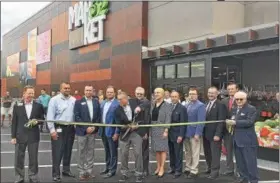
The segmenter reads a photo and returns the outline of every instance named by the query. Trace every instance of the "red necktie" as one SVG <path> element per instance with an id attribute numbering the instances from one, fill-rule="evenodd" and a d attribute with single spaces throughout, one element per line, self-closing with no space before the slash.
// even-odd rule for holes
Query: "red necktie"
<path id="1" fill-rule="evenodd" d="M 229 110 L 233 109 L 232 108 L 233 102 L 233 98 L 230 98 L 229 103 Z"/>

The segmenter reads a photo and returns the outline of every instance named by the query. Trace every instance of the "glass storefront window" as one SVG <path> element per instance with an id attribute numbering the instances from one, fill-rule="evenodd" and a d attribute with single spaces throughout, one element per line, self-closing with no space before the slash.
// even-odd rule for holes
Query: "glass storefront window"
<path id="1" fill-rule="evenodd" d="M 184 63 L 182 64 L 178 64 L 177 67 L 177 78 L 189 78 L 190 72 L 189 67 L 190 69 L 189 63 Z"/>
<path id="2" fill-rule="evenodd" d="M 197 62 L 192 62 L 191 65 L 191 77 L 204 77 L 205 75 L 205 66 L 204 61 L 201 61 Z"/>
<path id="3" fill-rule="evenodd" d="M 171 79 L 175 78 L 175 74 L 176 70 L 175 69 L 175 65 L 166 65 L 165 68 L 165 78 L 167 79 Z"/>
<path id="4" fill-rule="evenodd" d="M 157 66 L 156 69 L 157 77 L 155 78 L 159 79 L 162 79 L 163 77 L 163 66 Z"/>

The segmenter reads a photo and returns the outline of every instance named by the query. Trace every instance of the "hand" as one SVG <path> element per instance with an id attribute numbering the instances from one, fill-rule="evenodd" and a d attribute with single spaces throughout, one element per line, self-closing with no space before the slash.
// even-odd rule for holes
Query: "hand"
<path id="1" fill-rule="evenodd" d="M 133 131 L 139 128 L 137 127 L 139 126 L 132 126 L 131 129 L 131 131 Z"/>
<path id="2" fill-rule="evenodd" d="M 214 136 L 213 140 L 216 142 L 220 141 L 220 137 L 218 136 Z"/>
<path id="3" fill-rule="evenodd" d="M 181 143 L 183 138 L 180 136 L 177 138 L 177 142 L 178 144 Z"/>
<path id="4" fill-rule="evenodd" d="M 16 138 L 14 138 L 11 140 L 11 144 L 15 145 L 17 142 L 16 143 Z"/>
<path id="5" fill-rule="evenodd" d="M 58 138 L 57 132 L 56 131 L 52 133 L 51 132 L 51 137 L 53 140 L 57 140 Z"/>
<path id="6" fill-rule="evenodd" d="M 137 113 L 141 112 L 141 108 L 140 107 L 136 107 L 134 112 Z"/>
<path id="7" fill-rule="evenodd" d="M 148 135 L 146 133 L 143 138 L 143 140 L 147 140 L 148 139 Z"/>
<path id="8" fill-rule="evenodd" d="M 200 136 L 199 135 L 195 135 L 194 138 L 197 142 L 198 141 L 200 140 Z"/>
<path id="9" fill-rule="evenodd" d="M 227 118 L 226 123 L 226 124 L 231 125 L 235 125 L 236 123 L 236 121 L 234 120 L 228 120 Z"/>
<path id="10" fill-rule="evenodd" d="M 113 138 L 113 141 L 117 141 L 119 136 L 118 134 L 114 134 L 112 138 Z"/>
<path id="11" fill-rule="evenodd" d="M 279 118 L 279 114 L 277 112 L 274 116 L 275 119 Z"/>
<path id="12" fill-rule="evenodd" d="M 168 132 L 166 131 L 164 131 L 163 136 L 163 138 L 167 138 L 168 136 Z"/>
<path id="13" fill-rule="evenodd" d="M 96 128 L 92 127 L 88 127 L 86 130 L 87 134 L 91 134 L 94 130 Z"/>

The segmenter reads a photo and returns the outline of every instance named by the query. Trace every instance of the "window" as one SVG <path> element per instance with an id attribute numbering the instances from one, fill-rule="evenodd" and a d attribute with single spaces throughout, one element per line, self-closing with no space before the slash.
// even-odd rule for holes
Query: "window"
<path id="1" fill-rule="evenodd" d="M 205 75 L 205 68 L 204 61 L 201 61 L 197 62 L 192 62 L 191 65 L 191 77 L 204 77 Z"/>
<path id="2" fill-rule="evenodd" d="M 159 79 L 162 79 L 163 77 L 163 66 L 157 66 L 156 69 L 157 77 L 155 78 Z"/>
<path id="3" fill-rule="evenodd" d="M 176 73 L 175 69 L 175 65 L 166 65 L 165 68 L 165 78 L 167 79 L 170 78 L 168 79 L 172 78 L 171 79 L 175 78 L 175 71 Z"/>
<path id="4" fill-rule="evenodd" d="M 177 67 L 177 78 L 188 78 L 190 73 L 190 69 L 189 71 L 190 68 L 189 63 L 185 63 L 181 64 L 178 64 Z"/>

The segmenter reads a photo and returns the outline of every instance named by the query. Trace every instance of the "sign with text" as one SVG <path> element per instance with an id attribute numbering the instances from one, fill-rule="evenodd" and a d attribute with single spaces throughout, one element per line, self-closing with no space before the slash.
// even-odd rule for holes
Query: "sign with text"
<path id="1" fill-rule="evenodd" d="M 37 50 L 36 57 L 36 61 L 37 65 L 40 64 L 47 62 L 50 62 L 51 58 L 51 30 L 49 30 L 45 32 L 39 35 L 38 34 L 37 41 L 37 45 L 36 52 Z"/>
<path id="2" fill-rule="evenodd" d="M 106 16 L 109 11 L 109 1 L 107 0 L 100 1 L 95 0 L 97 1 L 86 2 L 82 1 L 77 3 L 72 7 L 69 7 L 68 27 L 70 31 L 71 31 L 76 28 L 82 27 L 83 25 L 83 46 L 103 41 L 104 37 L 104 21 L 106 18 Z"/>
<path id="3" fill-rule="evenodd" d="M 14 54 L 10 56 L 7 57 L 7 64 L 6 75 L 7 77 L 11 77 L 17 75 L 19 72 L 19 65 L 20 53 L 15 53 L 17 54 Z"/>

